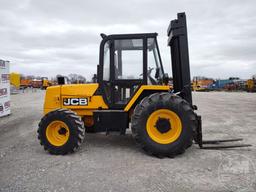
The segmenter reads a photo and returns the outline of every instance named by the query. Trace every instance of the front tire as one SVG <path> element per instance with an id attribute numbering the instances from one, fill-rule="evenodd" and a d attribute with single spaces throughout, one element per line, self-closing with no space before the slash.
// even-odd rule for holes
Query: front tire
<path id="1" fill-rule="evenodd" d="M 184 152 L 189 147 L 192 145 L 193 135 L 193 131 L 196 126 L 196 117 L 191 107 L 185 100 L 178 96 L 173 94 L 167 93 L 156 93 L 144 98 L 136 107 L 132 116 L 131 122 L 132 132 L 135 139 L 142 149 L 148 153 L 148 154 L 160 157 L 173 157 Z"/>
<path id="2" fill-rule="evenodd" d="M 38 139 L 40 140 L 40 144 L 43 145 L 45 150 L 52 154 L 60 155 L 64 155 L 68 153 L 71 153 L 77 150 L 80 146 L 84 139 L 85 133 L 84 123 L 78 115 L 74 112 L 70 110 L 64 109 L 58 109 L 47 114 L 42 118 L 39 124 L 38 133 Z"/>

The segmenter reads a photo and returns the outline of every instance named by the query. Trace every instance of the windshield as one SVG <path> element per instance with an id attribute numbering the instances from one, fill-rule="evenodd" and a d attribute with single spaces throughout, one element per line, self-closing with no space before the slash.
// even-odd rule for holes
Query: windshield
<path id="1" fill-rule="evenodd" d="M 114 58 L 115 66 L 115 71 L 116 79 L 142 79 L 143 76 L 141 75 L 143 72 L 143 40 L 141 39 L 123 39 L 121 40 L 115 40 L 115 51 L 114 55 L 115 59 Z"/>

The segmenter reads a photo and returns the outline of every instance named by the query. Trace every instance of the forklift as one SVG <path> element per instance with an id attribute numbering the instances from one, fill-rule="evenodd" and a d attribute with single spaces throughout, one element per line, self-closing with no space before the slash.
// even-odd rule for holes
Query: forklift
<path id="1" fill-rule="evenodd" d="M 241 139 L 202 141 L 202 135 L 201 116 L 196 114 L 197 107 L 193 105 L 192 98 L 187 32 L 186 17 L 185 13 L 178 13 L 177 19 L 171 21 L 167 31 L 168 38 L 172 59 L 173 90 L 168 83 L 170 79 L 164 70 L 157 41 L 157 33 L 125 34 L 119 34 L 109 35 L 101 34 L 102 40 L 100 45 L 99 60 L 99 64 L 97 67 L 97 82 L 90 84 L 71 84 L 65 85 L 63 80 L 59 79 L 59 85 L 48 87 L 46 91 L 44 106 L 44 115 L 39 124 L 38 133 L 38 137 L 45 150 L 52 154 L 62 155 L 74 152 L 79 148 L 83 141 L 87 132 L 104 132 L 108 134 L 112 132 L 119 132 L 122 136 L 130 126 L 131 128 L 133 137 L 139 146 L 149 155 L 160 157 L 174 157 L 185 152 L 193 143 L 197 143 L 200 147 L 209 149 L 239 147 L 247 147 L 251 145 L 239 145 L 219 146 L 218 144 L 224 142 L 240 141 Z M 206 146 L 203 144 L 217 144 L 213 146 Z"/>
<path id="2" fill-rule="evenodd" d="M 41 77 L 42 84 L 41 89 L 47 89 L 47 86 L 48 88 L 51 84 L 47 77 Z"/>

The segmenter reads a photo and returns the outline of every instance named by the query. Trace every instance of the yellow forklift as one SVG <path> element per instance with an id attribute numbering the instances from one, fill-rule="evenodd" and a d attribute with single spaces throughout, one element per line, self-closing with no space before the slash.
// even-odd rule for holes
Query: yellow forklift
<path id="1" fill-rule="evenodd" d="M 41 84 L 42 88 L 41 86 L 42 89 L 47 89 L 47 87 L 51 86 L 51 84 L 47 77 L 43 77 L 41 78 L 42 82 Z"/>
<path id="2" fill-rule="evenodd" d="M 173 81 L 173 89 L 168 85 L 169 79 L 168 74 L 164 70 L 157 41 L 157 33 L 101 35 L 102 39 L 100 46 L 99 64 L 97 67 L 97 83 L 87 84 L 73 84 L 65 85 L 63 77 L 58 79 L 60 85 L 48 87 L 46 91 L 44 107 L 44 115 L 39 124 L 38 135 L 41 145 L 52 154 L 66 154 L 76 151 L 84 140 L 86 132 L 105 132 L 108 134 L 112 132 L 118 132 L 123 135 L 130 126 L 134 138 L 140 147 L 146 152 L 151 155 L 159 157 L 173 157 L 184 152 L 191 146 L 193 142 L 198 143 L 201 148 L 212 148 L 245 147 L 250 145 L 214 146 L 205 147 L 203 144 L 218 144 L 222 142 L 233 141 L 237 141 L 242 139 L 202 141 L 201 122 L 201 117 L 195 113 L 196 107 L 192 102 L 191 86 L 186 21 L 185 13 L 179 13 L 177 19 L 171 21 L 167 31 L 168 39 L 168 44 L 171 48 Z"/>
<path id="3" fill-rule="evenodd" d="M 251 78 L 253 79 L 248 79 L 246 82 L 246 88 L 247 92 L 256 92 L 256 75 L 255 75 Z"/>

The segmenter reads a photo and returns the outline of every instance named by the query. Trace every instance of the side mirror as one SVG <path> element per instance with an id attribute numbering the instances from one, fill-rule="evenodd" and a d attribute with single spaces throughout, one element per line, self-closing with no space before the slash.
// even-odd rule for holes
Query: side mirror
<path id="1" fill-rule="evenodd" d="M 168 85 L 169 81 L 170 77 L 169 79 L 168 73 L 164 73 L 163 78 L 163 83 L 166 85 Z"/>

